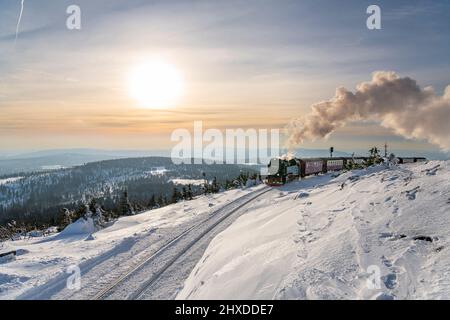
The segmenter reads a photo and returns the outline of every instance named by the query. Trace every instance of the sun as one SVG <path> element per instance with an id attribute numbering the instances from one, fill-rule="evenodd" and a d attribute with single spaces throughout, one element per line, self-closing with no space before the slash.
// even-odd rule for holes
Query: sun
<path id="1" fill-rule="evenodd" d="M 184 91 L 184 82 L 181 73 L 174 65 L 161 61 L 148 61 L 134 67 L 130 72 L 128 83 L 130 96 L 136 100 L 141 107 L 155 109 L 162 109 L 176 106 Z"/>

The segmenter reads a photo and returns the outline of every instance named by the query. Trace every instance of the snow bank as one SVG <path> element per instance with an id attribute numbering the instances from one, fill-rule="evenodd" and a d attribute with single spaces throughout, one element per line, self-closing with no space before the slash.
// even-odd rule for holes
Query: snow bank
<path id="1" fill-rule="evenodd" d="M 335 178 L 329 175 L 309 178 L 274 190 L 258 205 L 252 208 L 213 240 L 185 283 L 177 298 L 182 299 L 437 299 L 450 298 L 450 162 L 429 162 L 388 168 L 381 166 L 345 173 Z"/>
<path id="2" fill-rule="evenodd" d="M 239 218 L 239 220 L 213 240 L 204 256 L 194 269 L 178 299 L 237 299 L 244 297 L 259 299 L 272 299 L 274 290 L 277 286 L 289 273 L 294 262 L 296 249 L 292 244 L 292 235 L 296 229 L 296 225 L 289 222 L 295 219 L 295 210 L 289 210 L 289 205 L 279 200 L 276 212 L 271 205 L 272 200 L 277 200 L 277 196 L 262 202 L 249 213 Z"/>
<path id="3" fill-rule="evenodd" d="M 13 253 L 6 255 L 0 257 L 0 264 L 2 264 L 10 262 L 15 260 L 16 259 L 16 255 Z"/>
<path id="4" fill-rule="evenodd" d="M 83 284 L 87 286 L 86 292 L 92 291 L 98 281 L 110 281 L 111 279 L 103 280 L 105 270 L 113 277 L 129 269 L 140 257 L 143 250 L 147 250 L 164 243 L 183 230 L 189 225 L 197 223 L 207 217 L 210 213 L 240 196 L 253 191 L 249 190 L 233 190 L 223 193 L 197 197 L 191 201 L 184 201 L 162 208 L 127 217 L 122 217 L 111 226 L 95 232 L 95 227 L 92 218 L 86 220 L 82 218 L 70 225 L 60 233 L 45 237 L 0 242 L 0 252 L 17 251 L 16 259 L 0 265 L 0 299 L 32 298 L 34 294 L 39 294 L 40 286 L 49 284 L 54 292 L 48 293 L 56 295 L 65 287 L 51 286 L 51 282 L 61 276 L 65 277 L 67 268 L 74 265 L 78 265 L 82 268 Z M 97 264 L 102 267 L 96 269 Z M 62 294 L 59 298 L 65 298 Z"/>
<path id="5" fill-rule="evenodd" d="M 58 236 L 58 238 L 62 238 L 75 235 L 85 235 L 83 234 L 89 235 L 95 232 L 96 230 L 93 219 L 91 218 L 83 219 L 85 218 L 80 218 L 75 222 L 67 226 Z"/>

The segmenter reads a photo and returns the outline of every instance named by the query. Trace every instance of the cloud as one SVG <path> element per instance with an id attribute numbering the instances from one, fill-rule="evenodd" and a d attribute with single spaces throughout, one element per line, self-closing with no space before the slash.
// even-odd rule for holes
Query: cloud
<path id="1" fill-rule="evenodd" d="M 407 138 L 424 139 L 436 145 L 445 150 L 450 150 L 450 86 L 447 87 L 443 96 L 437 95 L 432 87 L 421 88 L 414 79 L 407 77 L 402 77 L 391 71 L 379 71 L 374 73 L 371 81 L 360 83 L 354 93 L 344 88 L 337 88 L 334 98 L 312 105 L 310 113 L 298 119 L 293 120 L 288 126 L 290 134 L 289 142 L 291 147 L 301 144 L 306 140 L 314 140 L 328 137 L 337 129 L 343 127 L 351 121 L 368 120 L 379 121 L 385 127 L 391 129 L 397 134 Z"/>

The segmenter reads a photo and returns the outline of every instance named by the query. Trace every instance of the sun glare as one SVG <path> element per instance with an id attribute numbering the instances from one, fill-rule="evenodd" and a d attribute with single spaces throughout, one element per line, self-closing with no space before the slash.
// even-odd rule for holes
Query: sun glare
<path id="1" fill-rule="evenodd" d="M 183 93 L 184 85 L 181 74 L 175 66 L 161 61 L 150 61 L 137 66 L 131 70 L 128 84 L 131 97 L 137 100 L 140 106 L 146 108 L 169 108 L 175 106 Z"/>

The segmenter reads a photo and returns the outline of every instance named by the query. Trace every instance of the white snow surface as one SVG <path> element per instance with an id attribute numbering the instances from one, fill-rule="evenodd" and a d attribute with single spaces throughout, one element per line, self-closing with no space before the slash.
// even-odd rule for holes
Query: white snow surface
<path id="1" fill-rule="evenodd" d="M 331 175 L 308 178 L 282 187 L 271 192 L 248 212 L 237 219 L 231 226 L 215 237 L 187 280 L 177 299 L 450 299 L 450 162 L 430 162 L 396 166 L 388 168 L 381 166 L 345 173 L 335 178 Z"/>
<path id="2" fill-rule="evenodd" d="M 2 185 L 18 181 L 24 177 L 14 177 L 12 178 L 0 179 L 0 185 Z"/>
<path id="3" fill-rule="evenodd" d="M 69 237 L 75 235 L 89 235 L 95 232 L 96 230 L 93 219 L 91 218 L 83 219 L 85 218 L 80 218 L 75 222 L 66 227 L 57 237 L 58 238 L 64 238 Z"/>
<path id="4" fill-rule="evenodd" d="M 201 185 L 205 184 L 205 179 L 184 179 L 179 178 L 175 179 L 171 179 L 170 181 L 175 184 L 180 185 L 189 185 L 189 184 L 198 186 Z"/>
<path id="5" fill-rule="evenodd" d="M 19 252 L 15 260 L 0 261 L 0 299 L 13 299 L 20 298 L 33 299 L 36 295 L 40 299 L 39 292 L 33 293 L 33 289 L 37 288 L 58 277 L 65 274 L 69 267 L 76 265 L 86 265 L 82 270 L 82 282 L 88 287 L 92 287 L 87 282 L 104 276 L 104 272 L 112 273 L 126 271 L 145 248 L 159 245 L 182 231 L 188 225 L 204 219 L 215 210 L 242 195 L 253 192 L 252 188 L 247 190 L 232 190 L 224 193 L 198 197 L 191 201 L 182 202 L 128 217 L 123 217 L 108 227 L 96 232 L 93 224 L 92 219 L 81 219 L 70 225 L 60 233 L 47 237 L 33 238 L 15 241 L 0 242 L 0 254 L 15 250 Z M 105 264 L 106 260 L 108 269 L 112 265 L 114 270 L 99 270 L 96 277 L 95 265 Z M 64 299 L 69 297 L 59 295 L 56 288 L 52 298 Z M 77 298 L 85 298 L 81 292 Z M 89 271 L 89 277 L 85 276 Z"/>
<path id="6" fill-rule="evenodd" d="M 250 204 L 239 218 L 213 239 L 178 293 L 177 299 L 450 299 L 450 162 L 430 162 L 388 167 L 381 166 L 344 173 L 336 177 L 336 173 L 307 178 L 270 191 Z M 87 298 L 132 267 L 141 257 L 189 227 L 207 218 L 211 213 L 241 196 L 260 190 L 260 186 L 201 197 L 121 219 L 104 229 L 95 232 L 88 221 L 79 221 L 63 232 L 55 235 L 0 243 L 0 253 L 17 250 L 17 257 L 0 261 L 0 299 L 22 299 L 45 298 L 60 299 Z M 81 265 L 83 291 L 71 293 L 64 289 L 67 267 Z M 370 274 L 379 269 L 380 275 Z"/>

